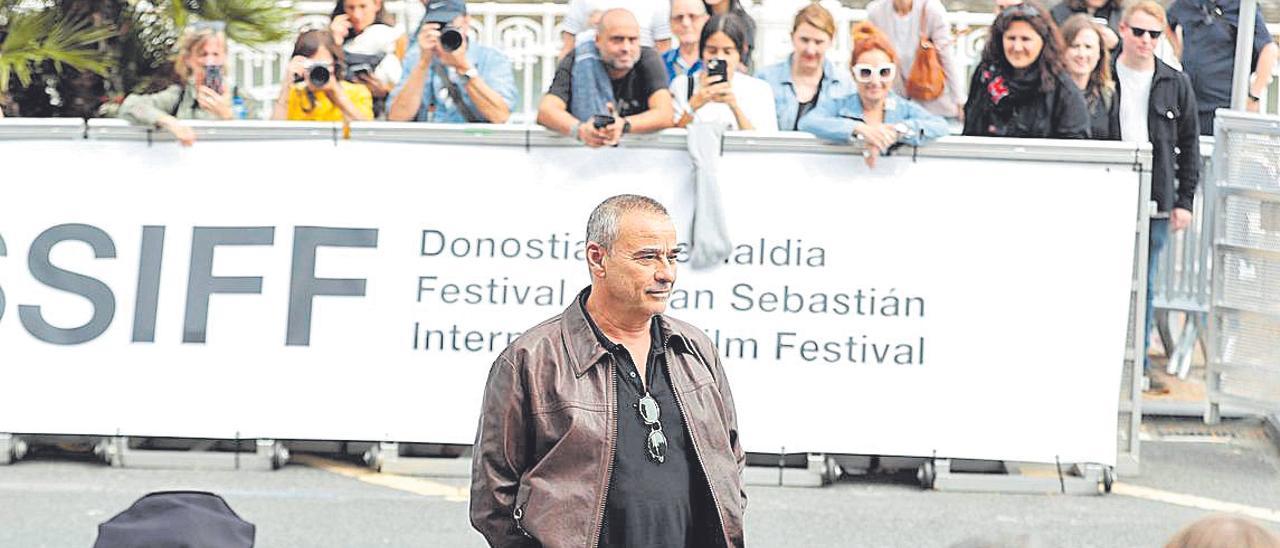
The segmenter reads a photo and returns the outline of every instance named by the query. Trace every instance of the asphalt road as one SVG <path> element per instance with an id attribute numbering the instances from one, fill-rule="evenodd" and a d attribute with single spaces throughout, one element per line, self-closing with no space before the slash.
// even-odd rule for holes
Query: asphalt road
<path id="1" fill-rule="evenodd" d="M 1143 447 L 1143 476 L 1120 479 L 1125 484 L 1155 489 L 1160 493 L 1201 497 L 1181 504 L 1116 494 L 1099 497 L 952 493 L 921 490 L 909 474 L 848 478 L 825 488 L 751 486 L 746 538 L 752 546 L 803 546 L 944 547 L 973 535 L 1035 534 L 1043 546 L 1115 547 L 1160 546 L 1183 525 L 1209 513 L 1214 504 L 1234 503 L 1275 521 L 1262 522 L 1280 533 L 1280 460 L 1274 447 L 1260 435 L 1238 439 L 1213 439 L 1209 442 L 1149 441 Z M 0 547 L 88 547 L 96 537 L 96 527 L 149 491 L 169 489 L 207 489 L 222 494 L 242 517 L 256 525 L 259 547 L 444 546 L 484 546 L 480 537 L 470 529 L 466 516 L 465 478 L 415 479 L 372 474 L 353 466 L 319 467 L 295 463 L 275 472 L 194 471 L 118 469 L 87 461 L 36 458 L 0 467 Z"/>

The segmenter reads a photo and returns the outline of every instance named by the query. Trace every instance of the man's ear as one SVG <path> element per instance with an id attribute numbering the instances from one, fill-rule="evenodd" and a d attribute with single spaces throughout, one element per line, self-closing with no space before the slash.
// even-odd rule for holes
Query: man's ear
<path id="1" fill-rule="evenodd" d="M 586 246 L 586 257 L 589 269 L 593 275 L 602 277 L 605 269 L 603 261 L 607 255 L 607 251 L 599 244 L 595 242 L 588 242 Z"/>

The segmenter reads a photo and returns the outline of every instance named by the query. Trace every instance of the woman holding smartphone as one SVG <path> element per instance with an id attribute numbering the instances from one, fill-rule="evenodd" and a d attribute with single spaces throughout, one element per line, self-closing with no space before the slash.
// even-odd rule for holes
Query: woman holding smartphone
<path id="1" fill-rule="evenodd" d="M 226 38 L 220 24 L 203 24 L 188 30 L 180 40 L 179 54 L 174 63 L 174 83 L 157 92 L 129 94 L 123 101 L 118 116 L 136 125 L 156 127 L 171 132 L 183 146 L 190 146 L 196 139 L 195 133 L 179 120 L 229 120 L 233 118 L 231 90 L 222 77 L 226 56 Z"/>
<path id="2" fill-rule="evenodd" d="M 703 28 L 700 38 L 699 50 L 704 67 L 702 71 L 674 79 L 671 85 L 677 127 L 684 127 L 691 123 L 723 123 L 733 130 L 750 130 L 773 131 L 778 130 L 775 102 L 772 89 L 768 83 L 739 71 L 743 54 L 746 50 L 749 25 L 733 12 L 713 15 Z"/>

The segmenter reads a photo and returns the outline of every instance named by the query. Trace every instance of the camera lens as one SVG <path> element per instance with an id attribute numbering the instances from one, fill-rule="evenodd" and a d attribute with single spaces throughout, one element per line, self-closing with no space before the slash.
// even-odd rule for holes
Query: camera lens
<path id="1" fill-rule="evenodd" d="M 445 52 L 452 52 L 460 48 L 463 43 L 463 36 L 457 29 L 451 28 L 445 28 L 440 37 L 440 43 Z"/>
<path id="2" fill-rule="evenodd" d="M 311 68 L 308 73 L 308 77 L 311 84 L 316 87 L 322 87 L 326 85 L 331 77 L 331 73 L 328 67 L 324 65 L 318 65 Z"/>

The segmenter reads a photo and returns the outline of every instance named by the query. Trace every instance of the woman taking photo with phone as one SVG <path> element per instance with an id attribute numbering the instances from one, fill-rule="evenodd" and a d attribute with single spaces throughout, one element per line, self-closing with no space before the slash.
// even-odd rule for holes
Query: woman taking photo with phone
<path id="1" fill-rule="evenodd" d="M 855 25 L 852 33 L 854 41 L 851 68 L 857 88 L 856 93 L 821 104 L 800 122 L 800 129 L 827 141 L 844 144 L 861 141 L 867 165 L 873 167 L 878 157 L 897 144 L 919 145 L 946 135 L 949 127 L 944 118 L 931 113 L 918 104 L 892 92 L 897 70 L 897 54 L 887 38 L 868 21 Z"/>
<path id="2" fill-rule="evenodd" d="M 281 92 L 276 102 L 272 119 L 277 120 L 310 121 L 367 121 L 373 119 L 372 97 L 368 88 L 363 85 L 345 81 L 340 77 L 345 71 L 344 55 L 330 32 L 323 30 L 312 30 L 301 34 L 296 41 L 286 72 Z"/>
<path id="3" fill-rule="evenodd" d="M 733 130 L 751 130 L 774 131 L 778 130 L 773 91 L 767 82 L 739 72 L 749 27 L 741 18 L 731 12 L 711 17 L 704 27 L 700 36 L 699 50 L 703 65 L 702 71 L 674 79 L 671 85 L 677 127 L 684 127 L 691 123 L 721 123 Z"/>
<path id="4" fill-rule="evenodd" d="M 183 146 L 190 146 L 196 139 L 195 133 L 179 120 L 229 120 L 233 118 L 231 86 L 224 81 L 223 76 L 226 57 L 226 38 L 221 24 L 200 24 L 189 29 L 180 39 L 178 55 L 174 62 L 174 83 L 155 93 L 137 93 L 128 95 L 121 105 L 118 116 L 136 125 L 165 129 L 174 135 Z"/>

